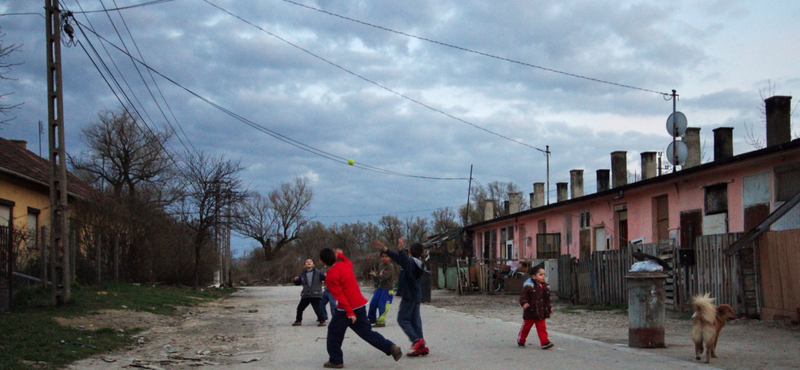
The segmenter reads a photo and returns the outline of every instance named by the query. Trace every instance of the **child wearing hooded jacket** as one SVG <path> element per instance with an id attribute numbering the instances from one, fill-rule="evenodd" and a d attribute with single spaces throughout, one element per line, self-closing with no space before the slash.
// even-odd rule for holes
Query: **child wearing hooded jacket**
<path id="1" fill-rule="evenodd" d="M 523 288 L 520 294 L 520 304 L 523 308 L 523 318 L 524 322 L 518 334 L 517 342 L 518 346 L 525 347 L 526 340 L 531 328 L 535 325 L 542 349 L 548 349 L 554 346 L 549 340 L 545 320 L 550 317 L 552 311 L 550 300 L 550 295 L 549 284 L 545 282 L 545 269 L 540 265 L 531 267 L 530 272 L 531 277 L 523 283 Z"/>

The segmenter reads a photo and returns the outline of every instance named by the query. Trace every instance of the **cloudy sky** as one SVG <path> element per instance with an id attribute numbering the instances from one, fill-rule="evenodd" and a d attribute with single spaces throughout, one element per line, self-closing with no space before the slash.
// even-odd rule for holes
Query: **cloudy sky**
<path id="1" fill-rule="evenodd" d="M 639 170 L 639 154 L 644 151 L 664 151 L 671 140 L 664 125 L 674 105 L 662 95 L 677 89 L 677 109 L 687 115 L 690 127 L 700 127 L 706 153 L 712 153 L 714 127 L 734 127 L 735 155 L 754 149 L 745 135 L 749 128 L 758 139 L 765 136 L 762 97 L 800 92 L 800 35 L 797 29 L 800 1 L 633 1 L 621 0 L 501 1 L 159 0 L 62 0 L 62 7 L 73 12 L 76 44 L 62 47 L 66 149 L 72 156 L 84 150 L 79 130 L 97 119 L 98 111 L 119 108 L 121 99 L 130 99 L 150 128 L 170 127 L 178 133 L 169 146 L 180 157 L 189 149 L 239 160 L 246 169 L 242 175 L 249 188 L 264 193 L 296 176 L 307 176 L 315 194 L 311 214 L 324 224 L 378 220 L 382 214 L 426 218 L 437 207 L 458 207 L 466 202 L 470 165 L 476 183 L 516 182 L 527 195 L 533 183 L 547 180 L 545 148 L 551 149 L 551 201 L 555 200 L 555 183 L 569 180 L 570 169 L 585 169 L 587 193 L 595 191 L 594 171 L 609 168 L 611 151 L 627 150 L 629 171 Z M 44 1 L 0 0 L 0 24 L 4 45 L 23 45 L 8 61 L 24 63 L 9 70 L 0 85 L 5 104 L 24 103 L 9 124 L 0 127 L 0 137 L 27 140 L 30 150 L 39 152 L 38 121 L 47 121 Z M 135 63 L 119 49 L 127 51 L 143 64 Z"/>

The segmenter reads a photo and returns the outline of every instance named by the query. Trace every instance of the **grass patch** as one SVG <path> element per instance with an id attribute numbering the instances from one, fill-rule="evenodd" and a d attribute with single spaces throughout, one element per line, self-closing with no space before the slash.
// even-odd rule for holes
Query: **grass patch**
<path id="1" fill-rule="evenodd" d="M 194 305 L 204 301 L 218 299 L 235 291 L 229 290 L 206 289 L 199 292 L 187 288 L 164 286 L 140 286 L 129 284 L 103 284 L 97 286 L 73 288 L 69 304 L 57 308 L 49 305 L 51 291 L 40 287 L 21 289 L 15 293 L 10 313 L 0 314 L 0 369 L 14 370 L 31 369 L 57 369 L 75 361 L 100 353 L 107 352 L 131 343 L 130 335 L 144 329 L 127 330 L 123 333 L 107 328 L 94 331 L 87 331 L 59 325 L 55 317 L 76 317 L 107 309 L 114 309 L 142 311 L 165 315 L 175 315 L 177 307 Z"/>

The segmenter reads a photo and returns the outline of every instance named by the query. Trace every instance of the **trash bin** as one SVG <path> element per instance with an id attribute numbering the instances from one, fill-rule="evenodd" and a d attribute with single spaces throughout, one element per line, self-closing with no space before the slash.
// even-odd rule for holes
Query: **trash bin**
<path id="1" fill-rule="evenodd" d="M 431 302 L 431 283 L 432 279 L 429 271 L 425 271 L 420 278 L 421 296 L 421 302 Z"/>
<path id="2" fill-rule="evenodd" d="M 664 332 L 665 314 L 665 286 L 667 275 L 662 272 L 630 272 L 626 275 L 628 298 L 629 324 L 629 347 L 642 348 L 665 348 Z"/>

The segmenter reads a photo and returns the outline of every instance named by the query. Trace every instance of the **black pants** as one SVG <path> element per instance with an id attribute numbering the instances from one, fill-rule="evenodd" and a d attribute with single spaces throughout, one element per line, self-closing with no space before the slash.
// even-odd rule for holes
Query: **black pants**
<path id="1" fill-rule="evenodd" d="M 322 313 L 320 309 L 320 304 L 321 298 L 316 297 L 314 298 L 301 298 L 301 299 L 297 307 L 296 322 L 302 322 L 303 311 L 310 305 L 311 305 L 314 311 L 317 316 L 317 321 L 321 322 L 325 321 L 322 316 Z"/>
<path id="2" fill-rule="evenodd" d="M 343 364 L 343 352 L 341 348 L 344 339 L 345 333 L 348 328 L 352 329 L 357 335 L 371 345 L 387 355 L 391 354 L 391 347 L 395 344 L 377 332 L 372 330 L 372 327 L 367 318 L 366 307 L 361 307 L 353 310 L 357 318 L 355 324 L 347 317 L 344 311 L 337 310 L 334 314 L 328 327 L 327 344 L 327 349 L 329 356 L 329 362 L 332 364 Z"/>

